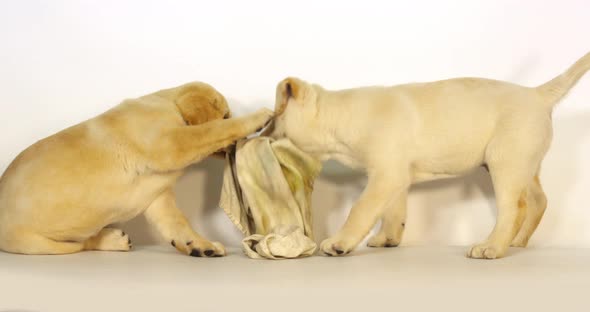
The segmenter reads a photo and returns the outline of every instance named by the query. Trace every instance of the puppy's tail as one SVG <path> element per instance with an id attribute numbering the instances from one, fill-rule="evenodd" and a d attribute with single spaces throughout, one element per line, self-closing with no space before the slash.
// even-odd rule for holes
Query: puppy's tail
<path id="1" fill-rule="evenodd" d="M 548 106 L 553 107 L 560 101 L 577 82 L 590 68 L 590 53 L 587 53 L 569 68 L 565 72 L 544 84 L 537 87 L 537 91 L 541 93 L 546 100 L 545 102 Z"/>

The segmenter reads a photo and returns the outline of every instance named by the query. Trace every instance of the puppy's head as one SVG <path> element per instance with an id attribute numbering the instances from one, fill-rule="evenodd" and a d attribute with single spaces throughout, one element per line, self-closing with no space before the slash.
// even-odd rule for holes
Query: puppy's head
<path id="1" fill-rule="evenodd" d="M 290 77 L 281 81 L 276 88 L 275 117 L 271 124 L 262 134 L 275 138 L 287 137 L 302 149 L 313 142 L 308 142 L 314 132 L 317 125 L 317 106 L 318 92 L 317 87 L 297 78 Z"/>
<path id="2" fill-rule="evenodd" d="M 199 82 L 194 82 L 181 87 L 175 101 L 175 103 L 187 125 L 196 125 L 218 119 L 229 118 L 231 115 L 226 99 L 216 90 L 211 86 L 207 84 Z"/>

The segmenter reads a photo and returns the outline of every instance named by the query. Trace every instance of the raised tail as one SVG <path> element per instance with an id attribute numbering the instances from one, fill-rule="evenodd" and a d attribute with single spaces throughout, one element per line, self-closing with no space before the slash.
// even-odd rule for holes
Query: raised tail
<path id="1" fill-rule="evenodd" d="M 565 72 L 544 84 L 541 85 L 536 88 L 547 100 L 547 104 L 552 107 L 556 105 L 568 92 L 576 83 L 590 68 L 590 53 L 587 53 L 569 68 Z"/>

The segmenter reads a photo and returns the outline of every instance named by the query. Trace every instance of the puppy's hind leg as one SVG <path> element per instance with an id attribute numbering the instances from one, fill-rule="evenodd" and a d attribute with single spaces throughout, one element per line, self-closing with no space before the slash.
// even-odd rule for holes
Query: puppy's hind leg
<path id="1" fill-rule="evenodd" d="M 531 164 L 526 161 L 518 161 L 511 163 L 489 163 L 490 171 L 496 196 L 497 214 L 497 218 L 496 225 L 486 241 L 473 246 L 469 252 L 468 257 L 480 259 L 493 259 L 503 257 L 513 239 L 521 228 L 526 214 L 526 203 L 522 199 L 527 196 L 527 185 L 533 180 L 536 164 Z"/>
<path id="2" fill-rule="evenodd" d="M 128 251 L 132 248 L 132 244 L 129 237 L 126 233 L 119 229 L 113 228 L 103 228 L 98 234 L 88 239 L 84 244 L 84 249 L 87 250 L 117 251 Z"/>
<path id="3" fill-rule="evenodd" d="M 526 205 L 526 216 L 523 224 L 517 235 L 512 242 L 511 246 L 516 247 L 526 247 L 530 238 L 539 224 L 547 206 L 547 200 L 539 180 L 538 173 L 534 180 L 529 186 L 527 190 L 527 194 L 525 203 Z"/>
<path id="4" fill-rule="evenodd" d="M 402 192 L 392 203 L 389 207 L 386 208 L 383 214 L 380 231 L 368 241 L 367 246 L 372 247 L 397 247 L 401 242 L 405 228 L 407 209 L 407 192 Z"/>
<path id="5" fill-rule="evenodd" d="M 52 240 L 36 233 L 22 231 L 16 231 L 11 234 L 11 237 L 6 237 L 2 239 L 1 249 L 7 252 L 12 253 L 34 255 L 55 255 L 75 253 L 84 250 L 84 244 L 79 242 L 65 242 Z"/>
<path id="6" fill-rule="evenodd" d="M 534 179 L 540 167 L 541 162 L 551 142 L 551 130 L 550 119 L 544 114 L 540 115 L 528 114 L 525 119 L 522 114 L 514 114 L 497 125 L 496 135 L 492 139 L 486 148 L 485 159 L 491 176 L 496 197 L 497 213 L 496 225 L 486 241 L 472 247 L 468 254 L 470 258 L 489 259 L 499 258 L 503 256 L 523 225 L 527 211 L 527 203 L 526 199 L 531 190 L 529 186 L 534 184 Z"/>

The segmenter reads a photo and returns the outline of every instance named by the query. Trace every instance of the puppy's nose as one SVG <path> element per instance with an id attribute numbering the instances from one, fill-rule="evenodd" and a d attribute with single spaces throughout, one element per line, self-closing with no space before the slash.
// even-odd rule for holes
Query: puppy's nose
<path id="1" fill-rule="evenodd" d="M 223 117 L 223 119 L 229 119 L 231 117 L 231 113 L 229 112 L 227 112 Z"/>

